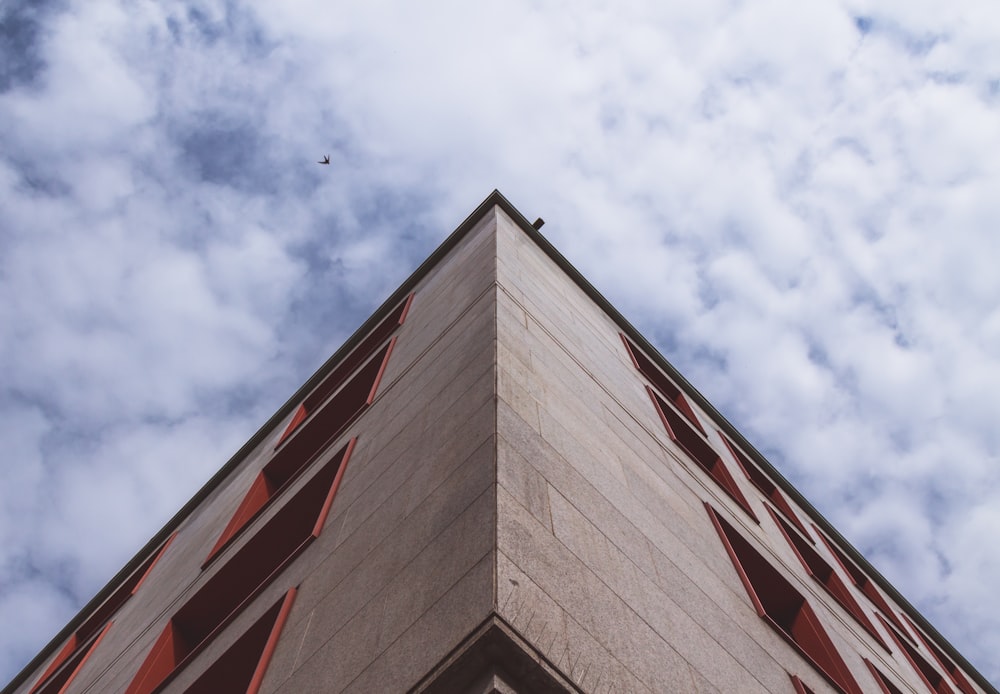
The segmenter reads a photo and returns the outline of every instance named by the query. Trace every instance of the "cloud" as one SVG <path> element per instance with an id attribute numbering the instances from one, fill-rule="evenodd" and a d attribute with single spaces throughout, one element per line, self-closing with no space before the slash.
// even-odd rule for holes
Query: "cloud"
<path id="1" fill-rule="evenodd" d="M 12 454 L 3 468 L 1 615 L 37 625 L 0 643 L 8 678 L 63 624 L 491 189 L 498 187 L 529 216 L 542 215 L 554 244 L 732 420 L 988 677 L 1000 679 L 999 645 L 980 635 L 1000 632 L 1000 604 L 982 588 L 1000 582 L 1000 550 L 980 541 L 996 530 L 1000 329 L 997 220 L 998 16 L 986 3 L 833 3 L 560 3 L 330 3 L 104 2 L 6 5 L 0 15 L 6 53 L 0 59 L 0 301 L 1 439 Z M 131 500 L 113 509 L 96 502 L 102 497 Z"/>
<path id="2" fill-rule="evenodd" d="M 32 85 L 45 66 L 38 48 L 39 36 L 46 18 L 46 14 L 54 3 L 22 1 L 10 3 L 0 21 L 0 36 L 3 40 L 0 44 L 0 93 L 19 87 Z"/>

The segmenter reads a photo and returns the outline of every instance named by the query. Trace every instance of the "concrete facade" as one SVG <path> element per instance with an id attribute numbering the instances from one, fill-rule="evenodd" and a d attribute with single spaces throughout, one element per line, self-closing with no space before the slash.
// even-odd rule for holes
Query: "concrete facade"
<path id="1" fill-rule="evenodd" d="M 268 694 L 311 692 L 849 692 L 760 614 L 708 508 L 804 597 L 859 691 L 996 692 L 937 633 L 558 254 L 498 192 L 493 194 L 329 361 L 4 692 L 131 692 L 169 622 L 286 509 L 289 499 L 303 499 L 344 445 L 356 438 L 327 514 L 306 544 L 197 646 L 150 691 L 201 691 L 212 668 L 296 589 L 283 623 L 273 630 L 252 686 Z M 275 452 L 300 403 L 411 293 L 412 299 L 370 403 L 205 566 L 207 555 Z M 630 358 L 626 340 L 678 388 L 719 459 L 746 500 L 746 508 L 668 430 L 650 394 L 656 389 Z M 169 538 L 170 543 L 61 689 L 44 675 L 79 626 Z M 745 475 L 730 446 L 769 477 L 803 527 L 801 536 L 838 575 L 840 584 L 874 627 L 865 627 L 809 571 L 782 529 L 777 503 Z M 903 639 L 931 671 L 921 672 L 880 619 L 908 621 Z M 871 578 L 868 594 L 852 574 L 842 561 Z M 889 682 L 878 684 L 872 666 Z"/>

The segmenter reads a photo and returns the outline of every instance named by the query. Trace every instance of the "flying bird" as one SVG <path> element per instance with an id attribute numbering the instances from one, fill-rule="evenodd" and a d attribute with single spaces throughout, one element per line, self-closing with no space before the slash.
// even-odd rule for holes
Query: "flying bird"
<path id="1" fill-rule="evenodd" d="M 322 161 L 316 162 L 320 164 L 329 165 L 330 163 L 330 159 L 329 155 L 325 155 Z"/>

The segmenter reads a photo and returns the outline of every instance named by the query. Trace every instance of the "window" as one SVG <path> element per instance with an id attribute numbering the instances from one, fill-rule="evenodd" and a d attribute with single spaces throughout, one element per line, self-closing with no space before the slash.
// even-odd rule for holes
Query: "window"
<path id="1" fill-rule="evenodd" d="M 322 381 L 306 398 L 297 410 L 292 420 L 278 442 L 278 447 L 296 429 L 301 422 L 330 396 L 356 369 L 404 323 L 415 295 L 412 293 L 378 324 Z M 376 383 L 372 388 L 371 396 L 373 397 Z"/>
<path id="2" fill-rule="evenodd" d="M 151 694 L 167 681 L 222 630 L 260 590 L 267 586 L 301 551 L 319 535 L 330 509 L 345 468 L 337 456 L 329 461 L 238 551 L 174 614 L 165 627 L 128 688 L 125 694 Z"/>
<path id="3" fill-rule="evenodd" d="M 63 691 L 68 684 L 77 674 L 91 654 L 97 647 L 114 622 L 109 622 L 99 631 L 82 640 L 77 640 L 75 635 L 59 654 L 59 658 L 47 669 L 43 675 L 30 692 L 38 694 L 56 694 Z"/>
<path id="4" fill-rule="evenodd" d="M 956 664 L 935 644 L 933 640 L 925 636 L 908 617 L 904 617 L 914 633 L 917 635 L 927 648 L 934 655 L 938 662 L 950 676 L 952 680 L 961 691 L 965 694 L 975 694 L 975 690 L 972 687 Z"/>
<path id="5" fill-rule="evenodd" d="M 235 539 L 251 520 L 261 513 L 279 493 L 289 486 L 306 469 L 304 464 L 296 466 L 288 464 L 292 459 L 275 457 L 260 472 L 203 564 L 204 569 L 218 554 L 225 547 Z M 356 438 L 352 438 L 334 457 L 332 464 L 342 466 L 346 464 L 356 444 Z"/>
<path id="6" fill-rule="evenodd" d="M 292 588 L 277 602 L 186 690 L 184 694 L 257 694 L 296 594 L 296 589 Z"/>
<path id="7" fill-rule="evenodd" d="M 622 341 L 634 365 L 658 390 L 663 396 L 675 405 L 678 409 L 698 431 L 707 436 L 707 432 L 703 428 L 693 410 L 680 389 L 663 374 L 643 352 L 633 345 L 623 333 L 619 333 Z"/>
<path id="8" fill-rule="evenodd" d="M 880 645 L 888 650 L 888 647 L 876 630 L 874 626 L 852 595 L 849 588 L 812 546 L 803 539 L 785 520 L 769 509 L 770 513 L 806 570 Z"/>
<path id="9" fill-rule="evenodd" d="M 720 431 L 719 434 L 737 463 L 743 471 L 747 478 L 790 522 L 794 524 L 809 541 L 813 542 L 808 532 L 785 497 L 770 478 L 761 470 L 744 454 L 738 449 L 728 437 Z"/>
<path id="10" fill-rule="evenodd" d="M 373 401 L 380 381 L 396 341 L 395 336 L 357 371 L 329 398 L 311 406 L 312 396 L 306 399 L 296 412 L 292 420 L 276 446 L 276 456 L 280 461 L 276 465 L 303 466 L 320 450 L 337 436 Z"/>
<path id="11" fill-rule="evenodd" d="M 896 686 L 880 671 L 867 659 L 863 659 L 870 672 L 884 694 L 903 694 L 903 692 Z"/>
<path id="12" fill-rule="evenodd" d="M 82 623 L 32 688 L 28 694 L 53 694 L 61 691 L 76 675 L 83 664 L 98 645 L 111 626 L 111 619 L 125 603 L 136 593 L 174 538 L 175 534 L 170 537 L 126 578 L 124 582 Z"/>
<path id="13" fill-rule="evenodd" d="M 376 392 L 396 341 L 395 337 L 372 354 L 383 338 L 397 328 L 405 319 L 413 294 L 384 320 L 301 404 L 276 446 L 276 452 L 255 479 L 240 505 L 203 562 L 202 568 L 207 567 L 214 559 L 239 533 L 246 524 L 259 513 L 286 487 L 374 401 Z M 370 356 L 352 375 L 348 373 Z M 353 441 L 344 455 L 349 456 Z"/>
<path id="14" fill-rule="evenodd" d="M 912 641 L 905 628 L 891 607 L 867 575 L 835 544 L 831 541 L 813 525 L 815 531 L 858 588 L 872 603 L 876 607 L 897 626 L 900 631 L 906 635 Z"/>
<path id="15" fill-rule="evenodd" d="M 794 687 L 797 694 L 815 694 L 813 690 L 806 685 L 798 676 L 794 675 L 789 675 Z"/>
<path id="16" fill-rule="evenodd" d="M 902 637 L 896 629 L 890 626 L 886 620 L 879 615 L 879 619 L 904 653 L 907 659 L 930 690 L 939 694 L 955 694 L 941 674 L 917 652 L 915 648 Z"/>
<path id="17" fill-rule="evenodd" d="M 757 613 L 808 661 L 834 687 L 845 694 L 863 694 L 861 690 L 809 604 L 784 576 L 766 561 L 762 555 L 707 503 L 708 512 Z"/>
<path id="18" fill-rule="evenodd" d="M 757 517 L 750 508 L 746 499 L 720 457 L 708 442 L 683 418 L 651 388 L 647 385 L 647 390 L 671 440 L 676 443 L 715 480 L 717 484 L 757 522 Z"/>

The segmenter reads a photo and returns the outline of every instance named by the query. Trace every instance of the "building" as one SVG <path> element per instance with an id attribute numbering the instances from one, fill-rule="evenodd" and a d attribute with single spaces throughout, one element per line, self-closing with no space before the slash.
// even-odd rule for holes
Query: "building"
<path id="1" fill-rule="evenodd" d="M 816 692 L 997 692 L 673 369 L 499 193 L 494 192 L 4 691 L 24 694 L 66 692 L 251 692 L 293 694 L 305 692 Z"/>

